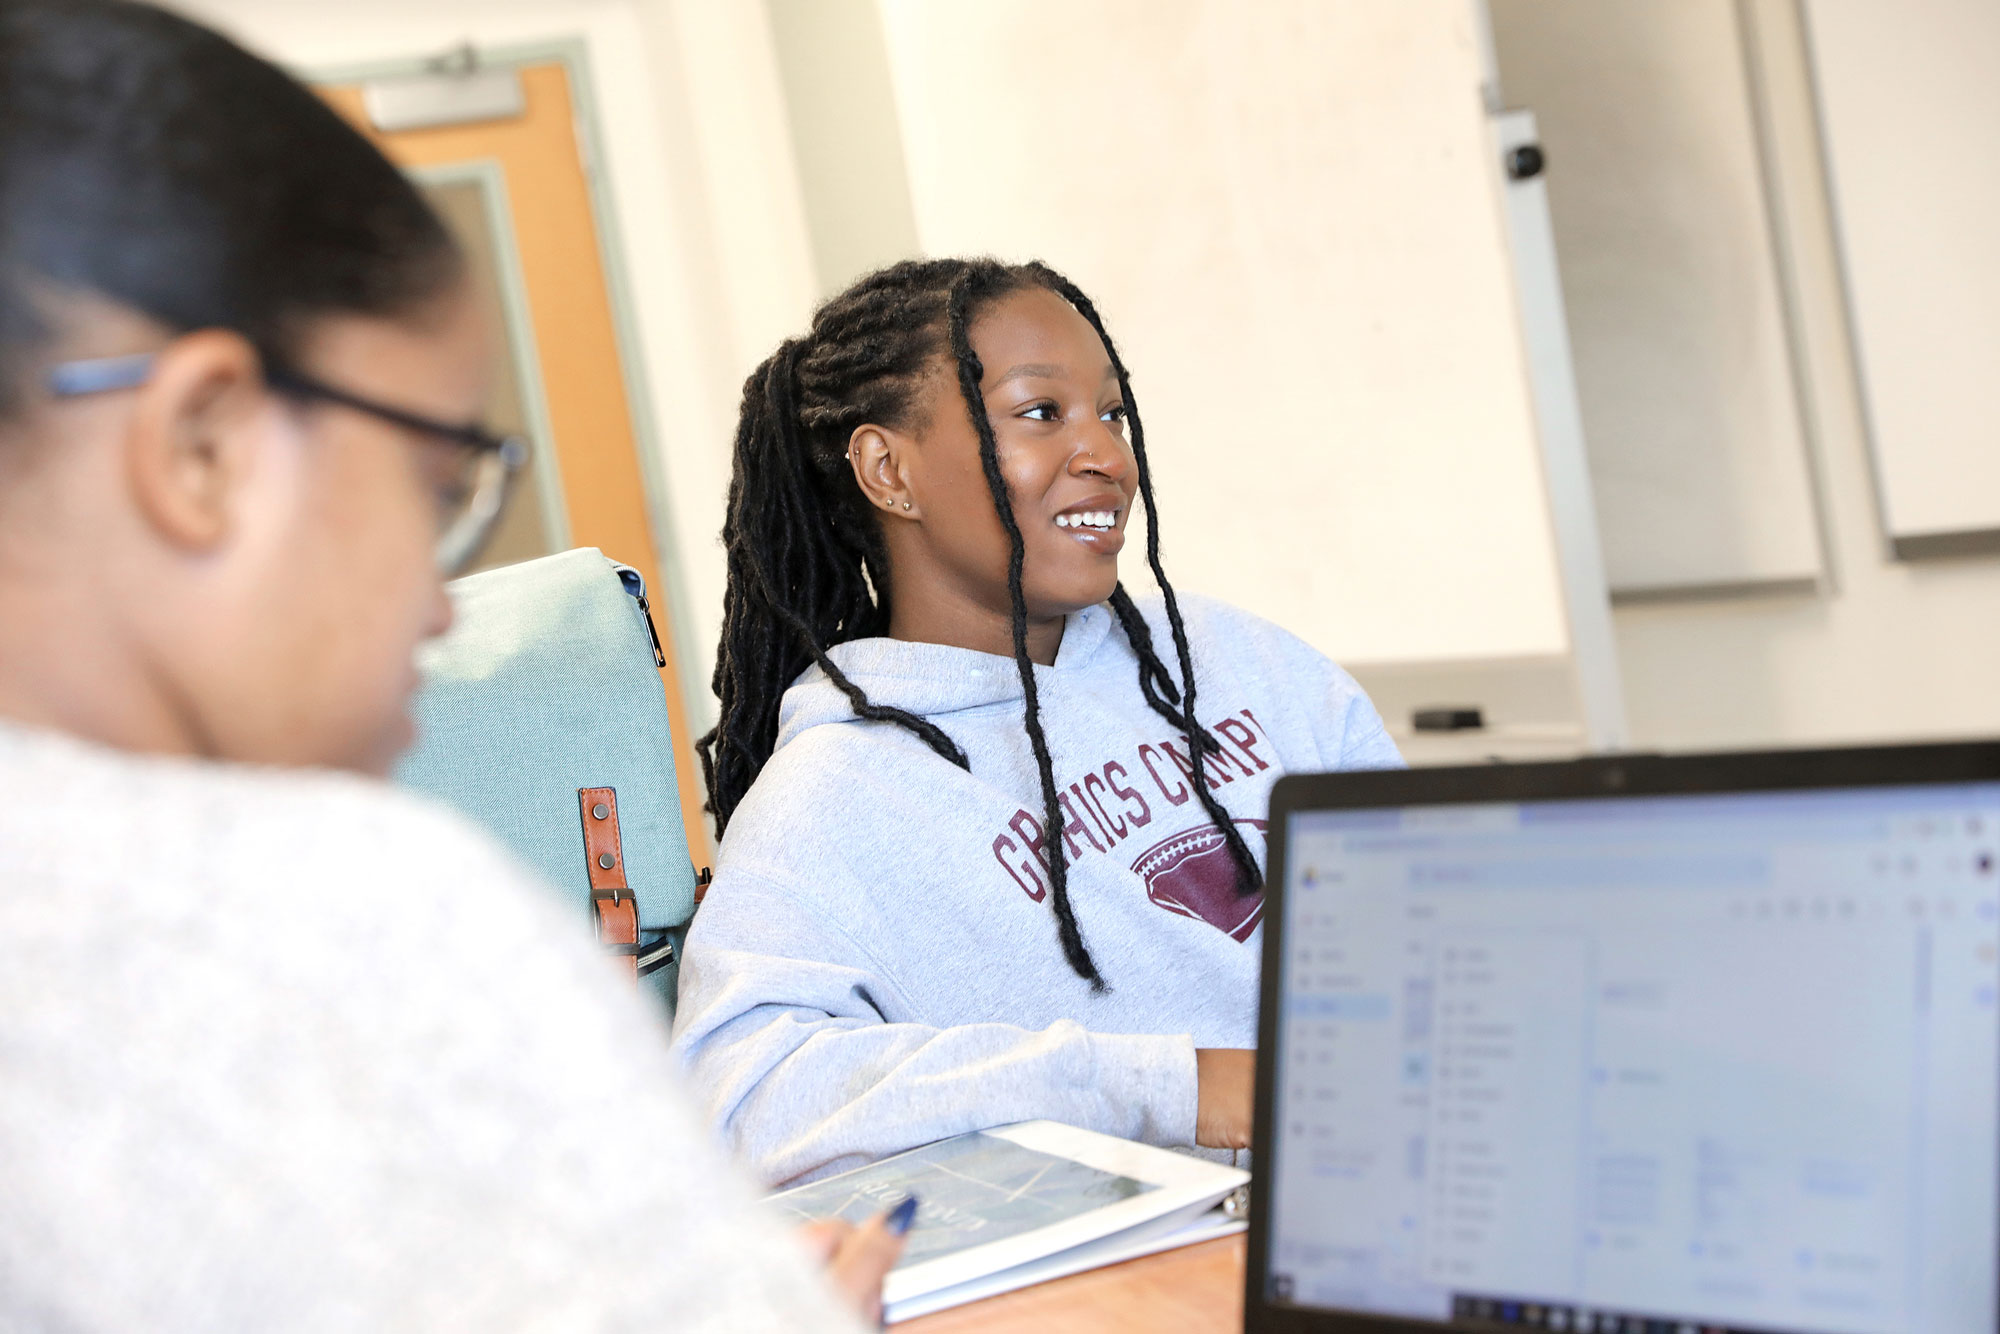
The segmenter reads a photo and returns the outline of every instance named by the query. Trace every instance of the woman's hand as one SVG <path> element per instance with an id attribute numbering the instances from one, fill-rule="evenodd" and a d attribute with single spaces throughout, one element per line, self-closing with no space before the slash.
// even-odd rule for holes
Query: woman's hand
<path id="1" fill-rule="evenodd" d="M 914 1219 L 917 1203 L 914 1196 L 859 1228 L 836 1219 L 811 1224 L 800 1230 L 810 1254 L 823 1265 L 831 1285 L 871 1327 L 882 1323 L 882 1283 L 904 1251 L 906 1235 Z"/>
<path id="2" fill-rule="evenodd" d="M 1251 1145 L 1255 1073 L 1254 1049 L 1196 1049 L 1198 1089 L 1196 1144 L 1211 1148 L 1244 1149 Z"/>

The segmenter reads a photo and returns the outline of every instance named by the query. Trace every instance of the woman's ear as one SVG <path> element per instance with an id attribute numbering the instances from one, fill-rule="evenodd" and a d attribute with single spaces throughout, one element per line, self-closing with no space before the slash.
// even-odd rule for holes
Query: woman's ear
<path id="1" fill-rule="evenodd" d="M 243 336 L 226 330 L 203 330 L 177 338 L 157 355 L 149 380 L 139 389 L 124 441 L 125 470 L 135 503 L 157 535 L 169 545 L 193 552 L 210 551 L 224 543 L 238 524 L 240 499 L 258 452 L 257 417 L 266 392 L 260 356 Z"/>
<path id="2" fill-rule="evenodd" d="M 855 429 L 850 438 L 848 456 L 858 485 L 872 507 L 896 516 L 920 518 L 904 466 L 912 443 L 906 435 L 880 426 L 864 425 Z"/>

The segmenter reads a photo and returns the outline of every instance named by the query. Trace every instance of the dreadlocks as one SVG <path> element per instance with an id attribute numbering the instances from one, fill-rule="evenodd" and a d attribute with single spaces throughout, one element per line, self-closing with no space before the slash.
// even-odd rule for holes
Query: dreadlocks
<path id="1" fill-rule="evenodd" d="M 1221 748 L 1196 719 L 1193 661 L 1179 604 L 1160 564 L 1157 511 L 1141 425 L 1124 366 L 1092 302 L 1067 278 L 1040 263 L 1015 266 L 979 259 L 906 261 L 866 276 L 818 310 L 806 338 L 785 342 L 745 383 L 723 536 L 728 567 L 722 635 L 712 684 L 721 705 L 718 725 L 697 743 L 719 835 L 775 747 L 782 693 L 807 666 L 815 663 L 863 719 L 902 726 L 945 760 L 969 769 L 965 752 L 935 724 L 907 711 L 875 703 L 836 666 L 827 650 L 840 642 L 885 634 L 889 623 L 889 559 L 879 523 L 854 479 L 846 453 L 851 432 L 867 423 L 905 429 L 919 420 L 928 372 L 942 351 L 952 358 L 963 403 L 979 442 L 982 469 L 1010 546 L 1008 577 L 1015 662 L 1024 695 L 1024 722 L 1041 784 L 1051 902 L 1066 960 L 1098 992 L 1106 985 L 1079 931 L 1068 891 L 1062 813 L 1028 645 L 1023 576 L 1025 544 L 999 464 L 997 442 L 980 390 L 983 368 L 971 345 L 970 328 L 992 302 L 1018 291 L 1041 287 L 1062 297 L 1088 321 L 1106 348 L 1122 394 L 1147 522 L 1147 563 L 1163 593 L 1180 676 L 1178 682 L 1155 650 L 1151 630 L 1121 584 L 1109 602 L 1139 662 L 1139 687 L 1149 706 L 1187 738 L 1193 790 L 1230 849 L 1241 895 L 1261 890 L 1262 874 L 1246 842 L 1208 785 L 1205 758 Z"/>

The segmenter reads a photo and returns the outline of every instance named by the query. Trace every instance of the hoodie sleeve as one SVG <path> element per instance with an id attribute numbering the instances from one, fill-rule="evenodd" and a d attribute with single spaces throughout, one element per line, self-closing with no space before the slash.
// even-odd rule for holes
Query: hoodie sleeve
<path id="1" fill-rule="evenodd" d="M 1340 770 L 1402 768 L 1407 765 L 1389 734 L 1379 714 L 1364 690 L 1345 670 L 1300 642 L 1297 648 L 1317 659 L 1318 676 L 1323 683 L 1325 705 L 1318 713 L 1325 753 L 1338 756 L 1336 766 Z"/>
<path id="2" fill-rule="evenodd" d="M 759 1178 L 773 1185 L 854 1167 L 918 1144 L 1014 1121 L 1045 1118 L 1166 1147 L 1192 1146 L 1196 1115 L 1195 1051 L 1190 1035 L 1106 1034 L 1064 1019 L 1040 1030 L 993 1022 L 941 1027 L 886 1018 L 903 1009 L 894 985 L 856 941 L 812 911 L 802 896 L 740 875 L 710 893 L 690 935 L 680 981 L 675 1047 L 730 1148 Z"/>

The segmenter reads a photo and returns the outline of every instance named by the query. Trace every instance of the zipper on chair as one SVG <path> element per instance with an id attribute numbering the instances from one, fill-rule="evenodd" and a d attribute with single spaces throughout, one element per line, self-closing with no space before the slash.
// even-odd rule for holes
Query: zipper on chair
<path id="1" fill-rule="evenodd" d="M 636 598 L 647 628 L 656 668 L 666 667 L 666 660 L 650 609 L 649 600 L 641 592 Z"/>
<path id="2" fill-rule="evenodd" d="M 643 577 L 637 570 L 614 561 L 612 564 L 626 592 L 636 600 L 646 626 L 656 668 L 664 668 L 667 660 L 651 612 Z"/>

